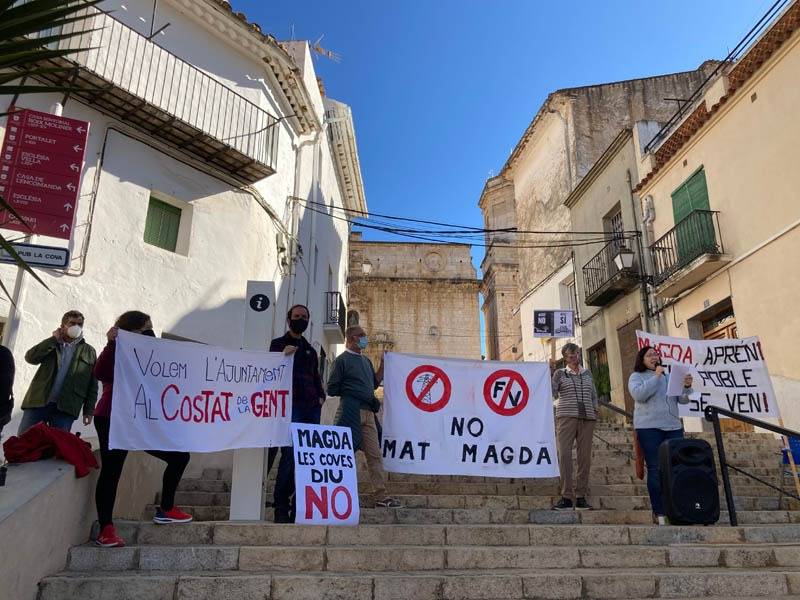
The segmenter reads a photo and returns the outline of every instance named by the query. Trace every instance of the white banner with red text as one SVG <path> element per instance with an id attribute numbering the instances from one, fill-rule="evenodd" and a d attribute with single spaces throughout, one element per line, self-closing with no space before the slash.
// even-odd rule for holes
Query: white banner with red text
<path id="1" fill-rule="evenodd" d="M 386 471 L 422 474 L 541 478 L 559 476 L 549 368 L 547 364 L 528 362 L 509 363 L 477 360 L 447 359 L 392 353 L 385 356 L 384 411 L 382 449 L 383 464 Z"/>
<path id="2" fill-rule="evenodd" d="M 346 427 L 292 423 L 291 428 L 292 432 L 295 469 L 296 511 L 295 522 L 299 524 L 338 525 L 358 525 L 360 514 L 356 465 L 350 429 Z"/>
<path id="3" fill-rule="evenodd" d="M 693 378 L 692 387 L 694 391 L 689 403 L 679 405 L 679 416 L 704 417 L 705 406 L 714 405 L 748 417 L 759 419 L 767 417 L 780 418 L 779 408 L 759 338 L 700 340 L 663 336 L 637 331 L 638 347 L 651 346 L 659 352 L 664 366 L 681 365 L 676 370 L 680 375 L 691 374 Z"/>
<path id="4" fill-rule="evenodd" d="M 160 339 L 119 331 L 116 346 L 110 437 L 110 448 L 133 450 L 162 450 L 196 452 L 211 452 L 240 448 L 282 446 L 290 445 L 293 357 L 277 353 L 230 350 L 202 344 Z"/>

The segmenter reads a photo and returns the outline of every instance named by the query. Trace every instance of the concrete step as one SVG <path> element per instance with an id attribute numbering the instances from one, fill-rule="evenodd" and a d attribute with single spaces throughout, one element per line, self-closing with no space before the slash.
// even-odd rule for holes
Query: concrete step
<path id="1" fill-rule="evenodd" d="M 182 525 L 166 526 L 145 522 L 120 521 L 116 523 L 118 532 L 129 545 L 201 546 L 215 544 L 233 546 L 266 545 L 297 546 L 348 545 L 481 545 L 485 546 L 526 545 L 540 546 L 635 545 L 662 546 L 677 544 L 741 544 L 800 544 L 800 524 L 729 526 L 723 524 L 705 527 L 637 525 L 530 524 L 526 525 L 472 525 L 454 524 L 414 525 L 376 525 L 362 524 L 356 527 L 301 526 L 266 522 L 196 522 Z"/>
<path id="2" fill-rule="evenodd" d="M 331 571 L 302 574 L 269 571 L 248 573 L 197 572 L 189 575 L 177 572 L 132 575 L 128 572 L 116 573 L 63 575 L 46 578 L 40 585 L 39 600 L 62 600 L 68 598 L 87 600 L 173 600 L 177 598 L 241 600 L 256 598 L 274 600 L 311 600 L 336 598 L 358 600 L 437 599 L 441 600 L 554 598 L 567 599 L 590 598 L 618 599 L 631 598 L 734 598 L 738 597 L 779 598 L 800 593 L 800 573 L 796 569 L 775 567 L 770 569 L 688 568 L 661 569 L 648 567 L 637 569 L 587 569 L 473 570 L 467 571 L 383 572 L 352 574 Z"/>
<path id="3" fill-rule="evenodd" d="M 92 545 L 77 546 L 70 550 L 66 570 L 87 572 L 110 571 L 260 571 L 267 567 L 272 571 L 315 572 L 331 571 L 344 573 L 442 570 L 529 569 L 580 569 L 613 568 L 623 565 L 627 568 L 677 568 L 692 567 L 749 568 L 800 567 L 800 545 L 731 545 L 702 546 L 688 545 L 665 547 L 632 545 L 611 547 L 593 545 L 584 547 L 513 545 L 496 546 L 420 545 L 360 545 L 338 546 L 329 544 L 325 546 L 236 546 L 208 545 L 188 548 L 184 546 L 129 546 L 112 551 Z"/>
<path id="4" fill-rule="evenodd" d="M 482 508 L 539 509 L 549 509 L 561 496 L 557 494 L 539 495 L 394 495 L 406 508 Z M 623 510 L 646 509 L 650 508 L 649 495 L 613 495 L 607 496 L 589 495 L 588 500 L 593 507 L 611 510 Z M 190 492 L 179 492 L 175 495 L 175 502 L 180 506 L 209 507 L 230 506 L 230 493 Z M 777 496 L 735 496 L 737 510 L 779 510 Z M 800 510 L 800 502 L 792 500 L 788 504 L 784 501 L 783 505 L 786 510 Z M 368 506 L 369 496 L 361 495 L 361 506 Z M 160 502 L 158 494 L 156 498 L 156 503 Z"/>

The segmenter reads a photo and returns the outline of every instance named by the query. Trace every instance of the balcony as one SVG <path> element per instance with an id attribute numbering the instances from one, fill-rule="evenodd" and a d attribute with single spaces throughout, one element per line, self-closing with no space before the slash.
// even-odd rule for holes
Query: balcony
<path id="1" fill-rule="evenodd" d="M 586 306 L 605 306 L 622 294 L 637 286 L 640 278 L 637 266 L 619 269 L 613 258 L 621 251 L 630 253 L 620 240 L 613 240 L 607 244 L 591 259 L 582 268 L 584 282 L 585 302 Z"/>
<path id="2" fill-rule="evenodd" d="M 326 292 L 326 304 L 324 327 L 323 327 L 326 339 L 330 344 L 340 344 L 345 342 L 346 318 L 346 310 L 342 295 L 338 292 Z"/>
<path id="3" fill-rule="evenodd" d="M 240 183 L 250 184 L 274 174 L 276 166 L 278 127 L 276 118 L 226 85 L 143 36 L 107 13 L 88 7 L 80 12 L 88 18 L 63 26 L 60 32 L 52 31 L 44 34 L 84 32 L 50 45 L 53 49 L 87 49 L 67 57 L 41 61 L 40 68 L 71 67 L 70 71 L 42 72 L 35 77 L 58 86 L 79 88 L 71 94 L 96 109 L 130 125 L 177 150 L 186 156 L 223 172 Z"/>
<path id="4" fill-rule="evenodd" d="M 719 228 L 718 211 L 695 210 L 686 217 L 651 246 L 654 268 L 654 283 L 657 295 L 666 298 L 674 297 L 696 285 L 729 262 L 731 257 L 725 254 Z"/>

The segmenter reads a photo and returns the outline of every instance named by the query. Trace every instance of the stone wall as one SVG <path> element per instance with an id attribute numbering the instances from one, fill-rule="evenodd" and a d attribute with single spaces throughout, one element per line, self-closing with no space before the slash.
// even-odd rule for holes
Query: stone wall
<path id="1" fill-rule="evenodd" d="M 479 283 L 466 245 L 369 242 L 358 241 L 357 237 L 350 240 L 350 278 L 348 291 L 350 323 L 357 321 L 366 329 L 371 341 L 367 354 L 377 366 L 381 351 L 386 350 L 408 353 L 466 358 L 480 358 L 480 334 L 478 296 Z M 364 273 L 363 263 L 371 265 L 369 275 Z"/>

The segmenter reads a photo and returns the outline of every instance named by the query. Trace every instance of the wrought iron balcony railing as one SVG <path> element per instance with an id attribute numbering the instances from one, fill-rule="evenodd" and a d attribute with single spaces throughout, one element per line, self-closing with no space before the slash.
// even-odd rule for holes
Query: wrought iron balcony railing
<path id="1" fill-rule="evenodd" d="M 615 256 L 621 251 L 629 253 L 624 240 L 614 239 L 608 243 L 593 257 L 582 268 L 584 283 L 585 302 L 587 306 L 603 306 L 619 295 L 637 285 L 640 279 L 637 265 L 627 269 L 619 269 L 614 260 Z"/>
<path id="2" fill-rule="evenodd" d="M 338 326 L 342 336 L 342 341 L 344 340 L 346 325 L 346 308 L 341 293 L 337 292 L 326 292 L 326 306 L 325 323 L 326 329 L 330 326 Z"/>
<path id="3" fill-rule="evenodd" d="M 652 244 L 651 249 L 654 267 L 654 283 L 658 286 L 697 259 L 705 255 L 712 255 L 719 256 L 725 254 L 719 228 L 718 211 L 704 210 L 694 210 L 664 235 Z"/>
<path id="4" fill-rule="evenodd" d="M 253 183 L 274 173 L 276 166 L 278 130 L 274 116 L 217 79 L 162 47 L 110 15 L 93 7 L 86 7 L 82 12 L 86 19 L 65 25 L 58 31 L 44 32 L 42 37 L 56 33 L 78 34 L 50 45 L 55 49 L 75 49 L 80 51 L 67 57 L 43 61 L 41 67 L 76 67 L 68 72 L 41 73 L 36 77 L 56 85 L 77 88 L 72 94 L 97 109 L 139 129 L 193 158 L 223 171 L 233 178 L 244 183 Z"/>

